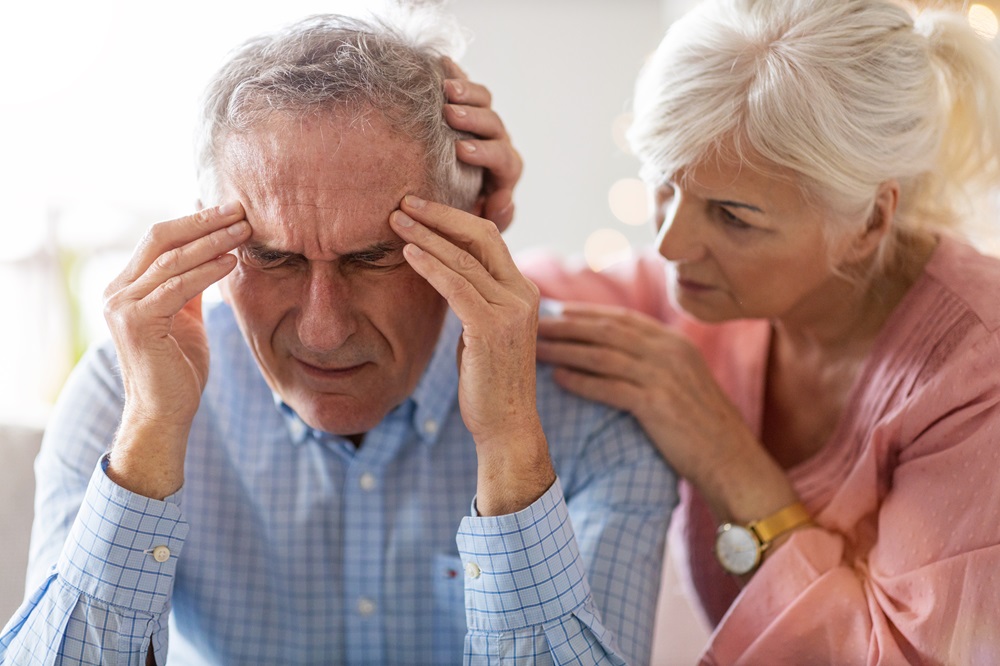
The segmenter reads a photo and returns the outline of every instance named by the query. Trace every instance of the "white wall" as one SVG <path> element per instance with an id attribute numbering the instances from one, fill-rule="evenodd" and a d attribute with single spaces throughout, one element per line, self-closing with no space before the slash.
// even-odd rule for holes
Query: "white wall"
<path id="1" fill-rule="evenodd" d="M 634 79 L 645 59 L 664 32 L 660 0 L 631 0 L 620 2 L 593 0 L 466 0 L 453 3 L 452 8 L 474 36 L 463 63 L 470 76 L 489 85 L 494 94 L 494 107 L 500 112 L 526 163 L 522 184 L 517 193 L 517 218 L 507 237 L 513 248 L 541 245 L 569 253 L 579 253 L 588 234 L 601 226 L 619 229 L 635 242 L 645 242 L 652 233 L 647 226 L 629 227 L 617 221 L 609 210 L 607 194 L 611 185 L 622 177 L 635 177 L 639 163 L 616 146 L 612 136 L 612 122 L 629 107 Z"/>

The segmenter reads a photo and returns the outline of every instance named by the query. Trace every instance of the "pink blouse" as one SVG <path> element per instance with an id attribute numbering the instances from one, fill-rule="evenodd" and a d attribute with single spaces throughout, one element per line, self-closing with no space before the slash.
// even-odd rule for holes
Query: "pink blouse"
<path id="1" fill-rule="evenodd" d="M 794 487 L 819 527 L 799 530 L 764 562 L 743 590 L 717 563 L 712 552 L 716 527 L 706 507 L 690 486 L 683 487 L 675 527 L 683 537 L 682 568 L 697 596 L 698 605 L 715 628 L 701 661 L 707 664 L 905 663 L 1000 664 L 1000 261 L 982 255 L 960 241 L 944 237 L 920 277 L 887 321 L 857 379 L 833 436 L 816 455 L 787 471 Z M 701 349 L 717 380 L 759 436 L 770 329 L 768 322 L 748 319 L 707 326 L 679 316 L 668 303 L 663 262 L 652 252 L 600 274 L 568 269 L 549 257 L 526 257 L 521 267 L 549 297 L 620 305 L 637 309 L 683 329 Z"/>

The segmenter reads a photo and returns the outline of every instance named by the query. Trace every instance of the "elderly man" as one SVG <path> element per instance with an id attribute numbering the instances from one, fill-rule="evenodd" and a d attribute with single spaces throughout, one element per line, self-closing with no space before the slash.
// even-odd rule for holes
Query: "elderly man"
<path id="1" fill-rule="evenodd" d="M 562 393 L 534 358 L 538 292 L 516 269 L 494 225 L 474 216 L 482 173 L 455 160 L 455 133 L 442 120 L 444 60 L 437 52 L 386 26 L 326 15 L 249 42 L 234 54 L 209 87 L 200 142 L 202 201 L 224 203 L 150 228 L 123 272 L 108 288 L 106 312 L 114 341 L 89 353 L 64 390 L 38 462 L 38 493 L 28 599 L 0 638 L 3 663 L 159 663 L 172 664 L 317 663 L 396 664 L 496 663 L 647 662 L 666 521 L 675 499 L 673 479 L 630 417 Z M 200 294 L 220 279 L 225 302 L 202 312 Z"/>

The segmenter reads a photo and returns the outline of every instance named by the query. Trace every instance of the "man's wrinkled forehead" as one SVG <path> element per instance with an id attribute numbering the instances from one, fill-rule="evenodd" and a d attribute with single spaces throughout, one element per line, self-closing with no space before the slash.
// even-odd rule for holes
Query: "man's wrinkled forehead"
<path id="1" fill-rule="evenodd" d="M 221 155 L 223 182 L 259 206 L 278 207 L 313 206 L 320 210 L 350 204 L 357 205 L 383 199 L 394 208 L 405 193 L 427 190 L 428 174 L 420 144 L 390 131 L 384 123 L 370 118 L 347 121 L 337 118 L 293 117 L 274 120 L 255 130 L 231 135 L 225 141 Z"/>
<path id="2" fill-rule="evenodd" d="M 240 172 L 249 171 L 268 174 L 280 166 L 306 179 L 320 169 L 343 163 L 359 165 L 364 157 L 368 171 L 354 169 L 348 172 L 359 182 L 386 174 L 405 171 L 409 177 L 415 171 L 419 171 L 423 180 L 428 177 L 423 147 L 420 143 L 390 130 L 378 116 L 370 114 L 359 117 L 320 116 L 314 115 L 304 116 L 277 114 L 266 123 L 249 130 L 228 135 L 222 145 L 222 167 Z"/>

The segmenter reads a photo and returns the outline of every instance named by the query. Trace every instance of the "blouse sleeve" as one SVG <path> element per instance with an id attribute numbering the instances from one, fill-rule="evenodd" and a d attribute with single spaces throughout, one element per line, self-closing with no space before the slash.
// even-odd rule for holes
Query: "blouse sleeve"
<path id="1" fill-rule="evenodd" d="M 996 367 L 1000 346 L 995 333 L 951 354 L 945 366 L 934 371 L 876 425 L 833 502 L 815 516 L 820 527 L 800 530 L 767 559 L 735 601 L 715 631 L 703 664 L 806 663 L 925 663 L 1000 664 L 1000 590 L 995 577 L 1000 567 L 1000 434 L 1000 381 Z M 879 471 L 880 460 L 888 465 L 888 474 Z"/>
<path id="2" fill-rule="evenodd" d="M 578 260 L 563 260 L 550 252 L 538 251 L 521 254 L 516 258 L 519 269 L 540 288 L 543 297 L 564 301 L 578 301 L 618 306 L 640 311 L 663 321 L 672 322 L 677 316 L 670 306 L 666 286 L 666 264 L 655 252 L 650 249 L 599 272 L 591 270 Z"/>

